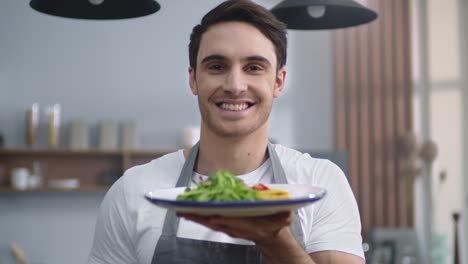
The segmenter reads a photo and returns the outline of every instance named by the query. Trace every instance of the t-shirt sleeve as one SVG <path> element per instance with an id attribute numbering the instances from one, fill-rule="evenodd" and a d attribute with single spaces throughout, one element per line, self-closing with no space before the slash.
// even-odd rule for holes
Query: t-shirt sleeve
<path id="1" fill-rule="evenodd" d="M 126 264 L 137 263 L 133 247 L 132 238 L 131 221 L 125 194 L 124 185 L 124 177 L 121 177 L 110 189 L 105 196 L 101 204 L 96 224 L 93 245 L 88 260 L 87 264 Z"/>
<path id="2" fill-rule="evenodd" d="M 306 244 L 306 249 L 308 253 L 329 250 L 334 250 L 353 254 L 365 258 L 362 247 L 361 226 L 360 217 L 358 207 L 353 193 L 346 177 L 340 168 L 332 162 L 326 160 L 322 160 L 322 165 L 315 168 L 313 174 L 320 175 L 313 184 L 325 188 L 327 192 L 326 196 L 320 201 L 313 205 L 313 220 L 310 227 Z"/>

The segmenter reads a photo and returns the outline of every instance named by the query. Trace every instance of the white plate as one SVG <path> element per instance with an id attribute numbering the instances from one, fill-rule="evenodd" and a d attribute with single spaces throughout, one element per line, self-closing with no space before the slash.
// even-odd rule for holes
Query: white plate
<path id="1" fill-rule="evenodd" d="M 169 189 L 162 189 L 149 192 L 145 195 L 146 199 L 155 204 L 161 207 L 173 210 L 183 213 L 190 213 L 200 215 L 242 216 L 256 216 L 269 215 L 285 211 L 294 210 L 306 206 L 323 198 L 326 193 L 325 189 L 317 187 L 304 185 L 284 184 L 265 184 L 271 189 L 281 189 L 288 190 L 291 198 L 283 200 L 242 201 L 224 202 L 207 202 L 185 201 L 177 201 L 176 198 L 179 194 L 183 193 L 186 187 L 182 187 Z"/>

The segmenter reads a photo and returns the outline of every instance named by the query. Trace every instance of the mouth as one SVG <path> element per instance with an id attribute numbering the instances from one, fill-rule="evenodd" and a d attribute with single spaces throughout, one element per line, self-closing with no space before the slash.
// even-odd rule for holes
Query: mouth
<path id="1" fill-rule="evenodd" d="M 254 103 L 246 102 L 235 102 L 237 103 L 229 102 L 218 102 L 220 103 L 216 103 L 216 104 L 220 109 L 230 111 L 243 111 L 250 108 L 254 105 L 255 105 Z"/>

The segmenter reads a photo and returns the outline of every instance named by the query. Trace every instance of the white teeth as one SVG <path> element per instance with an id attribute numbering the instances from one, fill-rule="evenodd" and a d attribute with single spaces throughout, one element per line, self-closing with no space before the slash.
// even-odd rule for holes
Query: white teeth
<path id="1" fill-rule="evenodd" d="M 246 104 L 230 104 L 222 103 L 220 107 L 226 110 L 236 111 L 240 111 L 244 110 L 249 106 Z"/>

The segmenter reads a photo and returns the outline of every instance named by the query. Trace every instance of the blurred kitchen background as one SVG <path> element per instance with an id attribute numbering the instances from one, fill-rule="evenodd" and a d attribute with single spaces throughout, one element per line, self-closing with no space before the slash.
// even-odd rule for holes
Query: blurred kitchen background
<path id="1" fill-rule="evenodd" d="M 29 0 L 0 1 L 0 263 L 14 263 L 11 247 L 22 250 L 31 264 L 84 263 L 91 246 L 97 211 L 106 189 L 127 168 L 190 144 L 196 136 L 200 120 L 197 103 L 188 86 L 188 44 L 190 31 L 206 12 L 218 4 L 221 0 L 157 0 L 162 8 L 154 14 L 138 18 L 100 21 L 57 17 L 38 12 L 29 6 Z M 378 19 L 368 24 L 346 29 L 328 30 L 289 30 L 287 85 L 283 95 L 275 101 L 270 121 L 270 136 L 273 141 L 307 152 L 338 158 L 348 177 L 361 209 L 364 241 L 369 263 L 393 264 L 468 263 L 468 218 L 468 90 L 468 17 L 468 2 L 464 0 L 359 0 L 362 4 L 378 12 Z M 27 141 L 27 110 L 37 110 L 36 142 Z M 60 108 L 55 116 L 60 125 L 52 139 L 49 130 L 54 105 Z M 281 0 L 256 0 L 269 9 Z"/>

